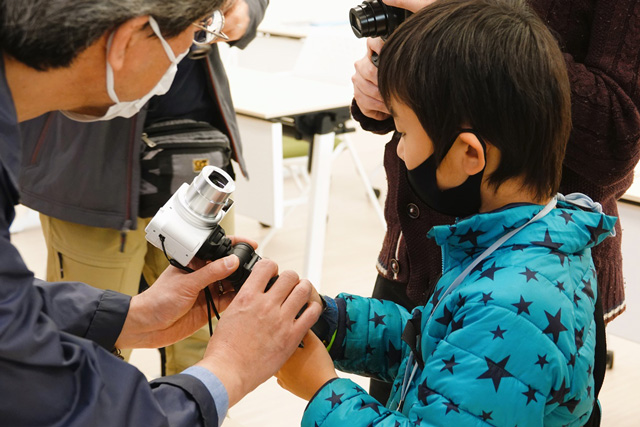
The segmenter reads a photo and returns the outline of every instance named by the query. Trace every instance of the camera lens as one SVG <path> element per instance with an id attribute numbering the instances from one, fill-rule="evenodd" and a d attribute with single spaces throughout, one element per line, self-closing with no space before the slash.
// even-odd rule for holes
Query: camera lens
<path id="1" fill-rule="evenodd" d="M 401 24 L 405 16 L 405 11 L 401 9 L 385 5 L 382 1 L 376 0 L 373 0 L 364 2 L 360 5 L 350 9 L 349 14 L 350 25 L 357 38 L 370 37 L 376 37 L 380 36 L 384 39 L 388 38 L 393 31 Z"/>
<path id="2" fill-rule="evenodd" d="M 230 195 L 235 189 L 235 185 L 231 177 L 222 170 L 212 166 L 206 166 L 188 187 L 185 196 L 185 201 L 189 210 L 197 215 L 206 219 L 214 219 L 219 215 L 220 211 L 225 205 Z"/>

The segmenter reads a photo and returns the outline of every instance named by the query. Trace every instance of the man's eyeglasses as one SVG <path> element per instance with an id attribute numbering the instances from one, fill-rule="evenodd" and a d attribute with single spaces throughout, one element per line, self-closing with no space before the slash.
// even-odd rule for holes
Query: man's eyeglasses
<path id="1" fill-rule="evenodd" d="M 208 45 L 218 40 L 229 40 L 228 36 L 221 31 L 224 26 L 224 14 L 219 10 L 215 10 L 212 15 L 198 23 L 191 24 L 199 29 L 199 31 L 195 32 L 193 41 L 195 45 L 201 46 Z"/>

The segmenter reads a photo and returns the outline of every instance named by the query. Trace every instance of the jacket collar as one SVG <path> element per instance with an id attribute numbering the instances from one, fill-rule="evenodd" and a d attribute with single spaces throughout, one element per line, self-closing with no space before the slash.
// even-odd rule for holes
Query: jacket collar
<path id="1" fill-rule="evenodd" d="M 617 218 L 597 212 L 582 209 L 566 201 L 559 201 L 557 207 L 542 219 L 529 225 L 506 242 L 502 247 L 511 250 L 520 250 L 530 246 L 540 246 L 548 248 L 554 253 L 575 254 L 598 244 L 608 236 L 614 234 L 614 228 Z M 431 229 L 428 236 L 435 239 L 437 244 L 443 248 L 443 258 L 445 262 L 460 263 L 476 257 L 503 235 L 514 229 L 523 225 L 543 209 L 542 205 L 528 204 L 509 205 L 496 211 L 474 215 L 447 226 L 437 226 Z"/>

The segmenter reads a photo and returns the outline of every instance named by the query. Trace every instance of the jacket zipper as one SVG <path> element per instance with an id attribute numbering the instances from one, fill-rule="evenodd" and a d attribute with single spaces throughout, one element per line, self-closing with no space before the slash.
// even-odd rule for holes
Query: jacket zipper
<path id="1" fill-rule="evenodd" d="M 59 261 L 59 267 L 60 279 L 63 279 L 64 277 L 63 258 L 62 254 L 61 252 L 57 252 L 58 257 Z"/>
<path id="2" fill-rule="evenodd" d="M 133 223 L 131 209 L 132 185 L 133 163 L 133 151 L 135 146 L 138 117 L 138 114 L 133 118 L 131 126 L 129 150 L 127 170 L 126 198 L 125 205 L 126 214 L 124 223 L 120 231 L 121 240 L 120 245 L 120 252 L 124 253 L 126 242 L 127 234 L 131 229 Z"/>

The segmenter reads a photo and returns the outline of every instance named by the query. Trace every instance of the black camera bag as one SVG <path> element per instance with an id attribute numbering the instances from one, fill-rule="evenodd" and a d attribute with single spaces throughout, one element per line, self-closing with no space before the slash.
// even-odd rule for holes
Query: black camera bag
<path id="1" fill-rule="evenodd" d="M 141 174 L 139 208 L 139 217 L 153 217 L 183 183 L 190 183 L 206 165 L 218 166 L 226 171 L 230 168 L 231 151 L 229 137 L 208 123 L 189 119 L 175 119 L 155 123 L 145 128 L 142 138 L 140 164 Z"/>

